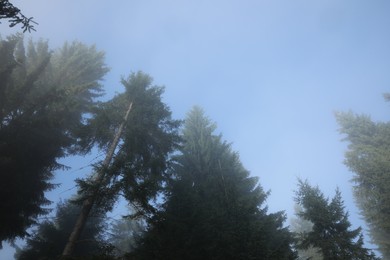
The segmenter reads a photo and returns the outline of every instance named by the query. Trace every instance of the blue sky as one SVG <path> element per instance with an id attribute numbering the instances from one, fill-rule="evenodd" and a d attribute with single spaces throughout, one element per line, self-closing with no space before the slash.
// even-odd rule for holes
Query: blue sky
<path id="1" fill-rule="evenodd" d="M 170 107 L 175 118 L 182 119 L 193 105 L 201 105 L 209 117 L 218 124 L 218 130 L 240 155 L 244 165 L 254 176 L 259 176 L 261 185 L 272 192 L 267 202 L 271 212 L 285 210 L 292 217 L 293 203 L 292 199 L 297 177 L 306 178 L 313 184 L 318 184 L 327 195 L 333 196 L 336 185 L 340 188 L 354 226 L 363 225 L 353 201 L 350 179 L 352 175 L 342 163 L 346 145 L 341 140 L 333 112 L 338 111 L 352 111 L 371 115 L 374 120 L 389 120 L 389 103 L 383 102 L 382 93 L 389 92 L 390 80 L 390 2 L 383 0 L 372 1 L 354 0 L 311 0 L 195 1 L 175 0 L 117 1 L 113 4 L 106 1 L 88 0 L 81 1 L 69 0 L 48 1 L 44 0 L 12 1 L 27 16 L 33 16 L 39 24 L 28 37 L 48 39 L 52 48 L 60 47 L 66 41 L 76 40 L 89 44 L 96 44 L 97 48 L 106 52 L 106 61 L 111 70 L 104 82 L 108 97 L 122 90 L 118 80 L 132 71 L 141 70 L 151 75 L 157 85 L 166 85 L 164 100 Z M 74 186 L 72 179 L 88 173 L 82 170 L 57 174 L 55 182 L 63 182 L 62 186 L 48 195 L 53 199 L 65 198 L 75 191 L 65 191 Z M 89 159 L 65 160 L 74 170 L 89 163 Z M 7 22 L 0 24 L 1 36 L 18 31 L 7 27 Z"/>

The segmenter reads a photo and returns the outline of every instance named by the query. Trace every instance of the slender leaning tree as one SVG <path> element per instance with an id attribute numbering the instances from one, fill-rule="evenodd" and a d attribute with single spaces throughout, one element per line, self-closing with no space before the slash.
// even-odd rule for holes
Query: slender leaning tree
<path id="1" fill-rule="evenodd" d="M 121 80 L 126 92 L 116 95 L 112 100 L 100 104 L 95 112 L 95 116 L 90 119 L 84 132 L 83 143 L 87 150 L 95 144 L 102 151 L 107 152 L 106 159 L 95 167 L 93 175 L 88 178 L 78 181 L 79 187 L 79 199 L 83 204 L 81 212 L 63 252 L 64 257 L 72 255 L 74 246 L 78 241 L 88 217 L 91 207 L 97 207 L 107 211 L 112 209 L 119 196 L 123 196 L 133 207 L 137 211 L 136 214 L 145 215 L 153 214 L 155 209 L 151 202 L 159 193 L 169 178 L 166 171 L 170 166 L 171 154 L 177 150 L 179 143 L 178 128 L 181 122 L 171 118 L 171 112 L 168 106 L 162 102 L 163 87 L 152 85 L 151 77 L 141 72 L 131 74 L 128 78 Z"/>

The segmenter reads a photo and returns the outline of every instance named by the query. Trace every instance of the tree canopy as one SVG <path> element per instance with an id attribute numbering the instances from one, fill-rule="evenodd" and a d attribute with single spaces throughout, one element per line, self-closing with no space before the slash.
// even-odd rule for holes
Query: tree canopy
<path id="1" fill-rule="evenodd" d="M 335 114 L 340 127 L 340 132 L 345 135 L 345 139 L 348 143 L 348 149 L 345 155 L 345 163 L 354 174 L 352 178 L 354 185 L 354 195 L 358 206 L 369 228 L 369 233 L 372 240 L 375 243 L 385 259 L 390 258 L 390 159 L 390 122 L 373 122 L 368 115 L 356 115 L 351 112 Z"/>
<path id="2" fill-rule="evenodd" d="M 101 95 L 102 91 L 100 81 L 108 70 L 104 63 L 104 54 L 96 49 L 77 42 L 67 43 L 61 48 L 53 51 L 49 50 L 48 42 L 42 40 L 35 43 L 30 40 L 25 48 L 23 38 L 19 33 L 0 41 L 0 56 L 2 61 L 0 65 L 0 195 L 0 212 L 8 212 L 0 215 L 0 241 L 9 240 L 26 235 L 26 229 L 34 223 L 37 217 L 48 211 L 43 207 L 50 203 L 43 194 L 55 186 L 50 182 L 53 171 L 62 167 L 57 161 L 60 158 L 80 151 L 78 143 L 85 124 L 86 115 L 91 113 L 96 105 L 95 98 Z"/>
<path id="3" fill-rule="evenodd" d="M 257 183 L 257 178 L 249 176 L 249 172 L 242 166 L 237 153 L 232 151 L 229 144 L 223 142 L 221 136 L 214 134 L 215 126 L 204 115 L 201 109 L 195 107 L 187 116 L 182 136 L 184 143 L 180 150 L 181 154 L 177 158 L 178 162 L 173 169 L 173 173 L 176 178 L 168 185 L 167 198 L 162 210 L 151 220 L 149 228 L 137 251 L 132 255 L 138 259 L 294 259 L 294 254 L 291 248 L 292 238 L 288 230 L 282 226 L 286 216 L 281 212 L 272 214 L 268 214 L 264 204 L 267 194 Z"/>

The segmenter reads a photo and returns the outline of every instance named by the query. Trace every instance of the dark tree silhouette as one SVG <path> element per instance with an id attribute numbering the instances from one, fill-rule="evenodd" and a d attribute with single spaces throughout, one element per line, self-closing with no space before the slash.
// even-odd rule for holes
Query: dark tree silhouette
<path id="1" fill-rule="evenodd" d="M 37 217 L 48 212 L 44 207 L 50 203 L 45 197 L 44 192 L 54 188 L 50 181 L 53 176 L 53 171 L 62 167 L 57 161 L 59 158 L 77 153 L 81 130 L 85 125 L 85 117 L 88 112 L 89 116 L 92 109 L 96 104 L 95 100 L 102 92 L 100 81 L 108 70 L 104 64 L 104 53 L 96 51 L 95 47 L 89 47 L 79 43 L 65 44 L 63 48 L 51 52 L 46 41 L 31 42 L 24 48 L 22 35 L 18 34 L 0 42 L 0 192 L 0 224 L 0 242 L 26 236 L 26 229 L 36 222 Z"/>
<path id="2" fill-rule="evenodd" d="M 299 239 L 298 248 L 305 249 L 312 247 L 318 248 L 324 260 L 342 259 L 361 260 L 379 260 L 372 251 L 364 247 L 363 235 L 360 227 L 356 229 L 352 229 L 348 214 L 345 209 L 343 200 L 342 200 L 340 191 L 336 188 L 336 195 L 330 200 L 321 192 L 319 188 L 310 186 L 308 182 L 299 180 L 295 201 L 303 208 L 297 215 L 304 220 L 310 221 L 313 225 L 311 230 L 307 232 L 302 232 L 298 234 Z"/>
<path id="3" fill-rule="evenodd" d="M 292 240 L 292 235 L 283 225 L 285 217 L 283 212 L 269 214 L 264 204 L 268 193 L 264 192 L 255 177 L 251 177 L 240 161 L 237 153 L 232 151 L 230 145 L 221 140 L 221 135 L 214 135 L 215 126 L 204 115 L 201 109 L 196 108 L 188 114 L 183 132 L 183 139 L 184 143 L 178 158 L 178 164 L 172 169 L 177 179 L 174 179 L 168 189 L 167 200 L 160 212 L 150 221 L 150 225 L 138 249 L 129 255 L 135 259 L 257 259 L 280 260 L 295 259 L 295 254 L 291 248 Z"/>

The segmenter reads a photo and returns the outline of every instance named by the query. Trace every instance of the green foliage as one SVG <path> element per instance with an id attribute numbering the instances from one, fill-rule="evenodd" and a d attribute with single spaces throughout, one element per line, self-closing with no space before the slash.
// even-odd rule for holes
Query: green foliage
<path id="1" fill-rule="evenodd" d="M 31 24 L 37 24 L 34 20 L 33 22 L 33 17 L 28 18 L 24 15 L 22 14 L 20 9 L 16 7 L 11 3 L 7 0 L 1 0 L 0 3 L 0 19 L 8 19 L 10 23 L 8 26 L 13 27 L 18 24 L 22 25 L 23 32 L 27 31 L 31 32 L 31 30 L 35 31 L 35 27 Z"/>
<path id="2" fill-rule="evenodd" d="M 336 195 L 329 201 L 319 189 L 318 187 L 312 187 L 306 182 L 299 180 L 298 188 L 295 199 L 298 204 L 302 207 L 302 211 L 297 214 L 302 219 L 309 221 L 313 224 L 312 230 L 308 232 L 301 232 L 298 236 L 299 238 L 298 247 L 302 249 L 307 249 L 311 247 L 319 248 L 324 260 L 339 259 L 368 260 L 377 259 L 371 251 L 363 247 L 363 236 L 361 232 L 361 228 L 351 230 L 351 224 L 348 219 L 348 214 L 345 210 L 340 191 L 336 189 Z"/>
<path id="3" fill-rule="evenodd" d="M 56 217 L 51 221 L 47 220 L 39 224 L 38 228 L 32 236 L 27 239 L 25 248 L 17 251 L 15 258 L 19 260 L 42 259 L 55 259 L 61 255 L 64 246 L 72 229 L 80 210 L 79 206 L 66 202 L 57 204 Z M 94 210 L 85 227 L 83 234 L 80 238 L 76 246 L 74 254 L 75 257 L 80 256 L 86 257 L 88 256 L 104 254 L 106 245 L 103 239 L 105 224 L 104 225 L 105 214 L 96 210 Z"/>
<path id="4" fill-rule="evenodd" d="M 352 180 L 354 184 L 354 193 L 356 201 L 367 224 L 368 224 L 370 236 L 385 259 L 390 259 L 390 159 L 390 123 L 374 122 L 367 116 L 350 113 L 339 113 L 336 115 L 338 123 L 341 127 L 340 132 L 346 135 L 345 140 L 349 143 L 348 150 L 345 155 L 345 163 L 354 174 Z M 385 98 L 389 99 L 389 95 L 385 95 Z"/>
<path id="5" fill-rule="evenodd" d="M 285 217 L 283 213 L 267 214 L 267 210 L 263 205 L 267 195 L 257 183 L 257 179 L 249 176 L 249 172 L 241 164 L 238 154 L 231 151 L 230 145 L 222 141 L 220 136 L 214 135 L 215 125 L 210 122 L 199 108 L 195 108 L 188 114 L 183 132 L 184 144 L 178 157 L 178 162 L 172 170 L 176 178 L 169 183 L 167 190 L 167 199 L 162 210 L 151 220 L 149 228 L 137 251 L 130 256 L 136 259 L 294 259 L 294 254 L 290 247 L 292 238 L 287 229 L 282 227 Z"/>
<path id="6" fill-rule="evenodd" d="M 94 98 L 100 95 L 102 90 L 99 82 L 108 70 L 104 64 L 104 54 L 96 51 L 95 47 L 88 47 L 79 43 L 65 44 L 63 48 L 50 52 L 47 42 L 41 40 L 36 43 L 30 41 L 25 49 L 22 35 L 14 35 L 0 42 L 0 120 L 0 196 L 2 200 L 0 211 L 8 214 L 0 214 L 0 241 L 9 240 L 27 235 L 25 230 L 33 224 L 38 216 L 48 212 L 42 207 L 49 204 L 43 193 L 55 187 L 50 182 L 53 171 L 64 166 L 57 163 L 57 159 L 78 151 L 78 144 L 84 124 L 86 114 L 91 112 L 95 105 Z"/>

